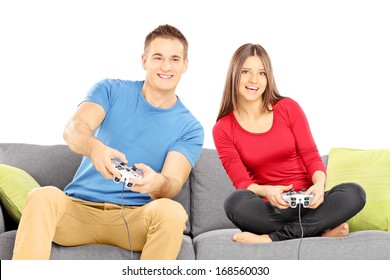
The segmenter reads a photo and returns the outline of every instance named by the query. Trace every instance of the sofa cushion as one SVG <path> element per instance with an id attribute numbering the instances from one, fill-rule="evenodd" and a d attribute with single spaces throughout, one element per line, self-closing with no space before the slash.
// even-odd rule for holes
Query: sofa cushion
<path id="1" fill-rule="evenodd" d="M 309 260 L 375 260 L 390 259 L 390 234 L 386 232 L 370 230 L 350 233 L 347 237 L 338 238 L 330 237 L 326 238 L 322 237 L 313 237 L 301 239 L 296 239 L 260 244 L 247 244 L 232 242 L 232 235 L 240 230 L 236 229 L 225 229 L 223 230 L 216 230 L 200 234 L 194 238 L 194 243 L 197 260 L 292 260 L 296 259 Z"/>
<path id="2" fill-rule="evenodd" d="M 0 164 L 0 199 L 2 204 L 7 212 L 14 221 L 19 222 L 27 195 L 31 190 L 35 188 L 40 187 L 33 177 L 32 177 L 26 172 L 18 168 L 8 165 L 4 164 Z"/>
<path id="3" fill-rule="evenodd" d="M 351 231 L 367 230 L 368 229 L 390 231 L 390 149 L 365 150 L 338 148 L 332 148 L 329 154 L 329 160 L 327 170 L 328 175 L 327 177 L 326 190 L 338 184 L 345 182 L 354 182 L 359 184 L 366 190 L 366 205 L 358 214 L 348 221 Z"/>
<path id="4" fill-rule="evenodd" d="M 82 156 L 74 153 L 65 145 L 41 145 L 17 143 L 2 143 L 0 146 L 0 163 L 2 163 L 20 168 L 28 173 L 42 186 L 55 186 L 63 190 L 66 185 L 71 181 L 81 161 Z"/>
<path id="5" fill-rule="evenodd" d="M 128 260 L 132 258 L 139 261 L 141 253 L 137 252 L 133 252 L 133 257 L 130 251 L 118 247 L 101 244 L 94 244 L 70 247 L 61 246 L 53 243 L 50 259 L 55 260 L 123 260 Z M 16 234 L 16 230 L 13 230 L 0 234 L 0 260 L 11 260 L 12 258 L 14 245 Z M 195 260 L 195 253 L 191 238 L 187 235 L 183 235 L 183 241 L 177 259 L 180 260 Z"/>
<path id="6" fill-rule="evenodd" d="M 80 246 L 68 247 L 64 247 L 53 243 L 50 259 L 53 260 L 65 260 L 69 259 L 84 260 L 139 260 L 141 256 L 141 252 L 134 252 L 132 253 L 128 250 L 121 248 L 109 245 L 101 244 L 92 244 Z M 188 235 L 183 235 L 183 239 L 177 260 L 195 260 L 195 254 L 191 239 Z"/>
<path id="7" fill-rule="evenodd" d="M 195 236 L 206 231 L 218 229 L 235 228 L 235 227 L 227 217 L 224 210 L 224 201 L 229 194 L 235 190 L 218 157 L 216 150 L 204 148 L 191 174 L 191 194 L 192 198 L 191 205 L 191 231 L 194 237 Z"/>

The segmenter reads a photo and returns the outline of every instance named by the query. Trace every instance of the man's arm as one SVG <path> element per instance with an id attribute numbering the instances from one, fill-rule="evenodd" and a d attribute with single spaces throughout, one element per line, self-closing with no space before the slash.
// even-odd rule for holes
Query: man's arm
<path id="1" fill-rule="evenodd" d="M 102 106 L 96 103 L 90 102 L 83 102 L 78 108 L 73 116 L 66 125 L 64 131 L 63 136 L 70 149 L 76 153 L 89 157 L 97 170 L 106 178 L 112 178 L 113 174 L 120 176 L 111 164 L 111 159 L 118 158 L 123 162 L 127 162 L 125 155 L 114 149 L 107 146 L 93 135 L 93 131 L 99 127 L 105 117 L 105 112 Z"/>
<path id="2" fill-rule="evenodd" d="M 64 139 L 67 143 L 70 149 L 75 152 L 86 156 L 90 157 L 94 146 L 99 145 L 99 141 L 93 134 L 94 130 L 99 127 L 105 116 L 105 112 L 103 108 L 99 105 L 95 103 L 89 102 L 83 102 L 78 108 L 73 116 L 68 122 L 65 127 L 63 135 Z"/>
<path id="3" fill-rule="evenodd" d="M 148 193 L 153 199 L 162 198 L 171 198 L 177 195 L 186 181 L 191 171 L 192 166 L 186 157 L 178 151 L 170 151 L 165 160 L 161 174 L 154 171 L 149 167 L 143 164 L 136 164 L 135 166 L 143 171 L 145 177 L 139 181 L 133 181 L 137 183 L 131 189 L 134 191 L 142 193 Z"/>

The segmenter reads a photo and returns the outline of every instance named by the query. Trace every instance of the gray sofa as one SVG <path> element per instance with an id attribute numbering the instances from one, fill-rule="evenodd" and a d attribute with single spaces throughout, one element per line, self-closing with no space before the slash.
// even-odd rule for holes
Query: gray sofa
<path id="1" fill-rule="evenodd" d="M 320 237 L 304 238 L 301 244 L 299 239 L 263 244 L 237 244 L 230 239 L 238 229 L 226 218 L 223 208 L 224 200 L 234 189 L 219 160 L 215 150 L 204 148 L 196 165 L 181 192 L 175 199 L 183 205 L 189 216 L 186 229 L 183 235 L 183 242 L 178 258 L 182 260 L 191 260 L 196 259 L 203 260 L 246 259 L 254 260 L 258 259 L 271 260 L 280 259 L 285 260 L 298 258 L 319 260 L 324 259 L 348 260 L 369 259 L 390 259 L 390 232 L 370 230 L 355 232 L 344 238 L 324 238 Z M 54 185 L 63 189 L 72 178 L 82 157 L 70 151 L 66 145 L 42 145 L 10 143 L 0 143 L 0 163 L 15 166 L 28 172 L 41 186 Z M 51 259 L 128 259 L 132 258 L 139 259 L 140 254 L 135 252 L 132 257 L 130 251 L 107 245 L 88 245 L 73 247 L 63 247 L 53 243 Z M 0 219 L 0 260 L 11 259 L 17 225 L 8 215 L 1 204 Z M 326 164 L 327 157 L 323 157 Z"/>

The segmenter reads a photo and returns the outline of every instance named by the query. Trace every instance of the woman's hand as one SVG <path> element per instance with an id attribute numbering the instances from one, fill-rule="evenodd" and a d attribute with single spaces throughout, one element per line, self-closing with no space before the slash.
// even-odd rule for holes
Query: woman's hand
<path id="1" fill-rule="evenodd" d="M 267 198 L 271 205 L 272 205 L 280 209 L 287 209 L 289 206 L 289 204 L 281 198 L 281 193 L 289 191 L 292 187 L 292 185 L 286 186 L 263 185 L 262 185 L 253 184 L 247 188 L 250 190 L 260 197 Z"/>
<path id="2" fill-rule="evenodd" d="M 324 188 L 323 184 L 319 183 L 317 183 L 310 187 L 306 192 L 306 194 L 310 194 L 315 196 L 314 197 L 308 208 L 315 209 L 323 203 L 324 199 Z"/>
<path id="3" fill-rule="evenodd" d="M 325 185 L 326 179 L 326 175 L 323 171 L 319 170 L 315 171 L 312 178 L 313 184 L 306 192 L 307 194 L 311 194 L 315 196 L 309 206 L 310 207 L 308 208 L 315 209 L 324 202 L 324 197 Z"/>

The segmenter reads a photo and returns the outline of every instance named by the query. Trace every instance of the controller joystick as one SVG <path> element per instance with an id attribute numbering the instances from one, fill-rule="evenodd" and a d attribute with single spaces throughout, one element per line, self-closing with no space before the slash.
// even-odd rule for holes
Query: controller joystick
<path id="1" fill-rule="evenodd" d="M 121 178 L 114 177 L 113 180 L 117 183 L 121 182 L 121 181 L 125 183 L 126 188 L 131 188 L 134 184 L 128 181 L 133 178 L 142 179 L 143 175 L 141 171 L 134 166 L 130 167 L 126 166 L 126 164 L 122 162 L 118 162 L 114 160 L 112 160 L 112 164 L 117 171 L 121 174 Z"/>
<path id="2" fill-rule="evenodd" d="M 289 204 L 291 208 L 296 208 L 298 204 L 302 204 L 303 208 L 308 208 L 314 197 L 314 195 L 310 194 L 306 194 L 305 189 L 303 189 L 299 192 L 295 192 L 294 190 L 290 190 L 289 192 L 283 193 L 281 194 L 281 198 Z"/>

